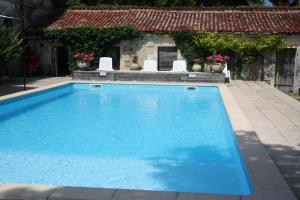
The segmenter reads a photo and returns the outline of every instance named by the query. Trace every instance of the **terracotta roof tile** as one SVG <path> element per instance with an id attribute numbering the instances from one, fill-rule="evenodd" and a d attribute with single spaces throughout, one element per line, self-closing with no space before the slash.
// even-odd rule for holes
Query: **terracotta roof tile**
<path id="1" fill-rule="evenodd" d="M 59 29 L 67 27 L 72 27 L 89 26 L 101 28 L 106 27 L 111 27 L 129 24 L 136 26 L 139 30 L 148 32 L 159 31 L 189 30 L 196 31 L 227 32 L 248 32 L 279 33 L 300 33 L 300 9 L 284 8 L 257 8 L 257 10 L 253 9 L 239 8 L 203 8 L 193 9 L 183 8 L 179 9 L 153 8 L 129 8 L 112 9 L 88 9 L 83 10 L 79 9 L 71 9 L 67 10 L 61 15 L 55 18 L 55 20 L 48 27 L 48 29 Z"/>

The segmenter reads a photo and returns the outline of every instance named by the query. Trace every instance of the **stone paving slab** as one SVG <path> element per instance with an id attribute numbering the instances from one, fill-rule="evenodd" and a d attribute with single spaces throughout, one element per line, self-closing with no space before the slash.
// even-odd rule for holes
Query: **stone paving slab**
<path id="1" fill-rule="evenodd" d="M 0 199 L 11 200 L 43 200 L 47 199 L 48 196 L 55 191 L 58 187 L 53 186 L 37 185 L 31 186 L 33 185 L 17 184 L 1 184 L 0 187 Z"/>
<path id="2" fill-rule="evenodd" d="M 53 84 L 71 80 L 71 77 L 28 77 L 27 80 L 27 90 L 35 89 L 41 87 L 42 87 Z M 23 91 L 23 79 L 21 78 L 17 78 L 14 80 L 12 80 L 12 82 L 0 85 L 0 96 L 21 92 Z"/>
<path id="3" fill-rule="evenodd" d="M 111 200 L 115 192 L 116 191 L 112 189 L 108 189 L 88 188 L 68 187 L 63 187 L 56 189 L 53 193 L 48 196 L 47 200 L 67 200 L 65 199 L 72 200 L 83 200 L 81 199 L 90 200 Z"/>
<path id="4" fill-rule="evenodd" d="M 233 81 L 228 87 L 231 92 L 248 119 L 262 143 L 267 147 L 269 153 L 290 186 L 297 197 L 300 199 L 300 172 L 300 102 L 278 90 L 263 82 L 239 81 Z"/>
<path id="5" fill-rule="evenodd" d="M 175 192 L 154 192 L 148 191 L 130 190 L 117 190 L 112 199 L 113 200 L 153 200 L 157 199 L 168 200 L 176 200 L 178 194 Z"/>
<path id="6" fill-rule="evenodd" d="M 242 198 L 238 196 L 228 195 L 210 195 L 208 194 L 204 195 L 192 193 L 179 193 L 177 200 L 239 200 Z"/>

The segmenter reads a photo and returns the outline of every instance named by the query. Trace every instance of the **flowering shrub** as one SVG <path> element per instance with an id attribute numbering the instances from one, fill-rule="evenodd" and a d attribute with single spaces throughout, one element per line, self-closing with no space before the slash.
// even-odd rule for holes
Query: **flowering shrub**
<path id="1" fill-rule="evenodd" d="M 230 61 L 230 57 L 228 56 L 223 56 L 219 54 L 218 55 L 208 56 L 206 59 L 208 64 L 209 63 L 219 63 L 223 64 L 227 62 L 229 59 Z"/>
<path id="2" fill-rule="evenodd" d="M 78 51 L 74 53 L 73 52 L 73 56 L 76 61 L 84 61 L 89 62 L 93 60 L 94 60 L 94 55 L 95 55 L 94 53 L 86 54 Z"/>

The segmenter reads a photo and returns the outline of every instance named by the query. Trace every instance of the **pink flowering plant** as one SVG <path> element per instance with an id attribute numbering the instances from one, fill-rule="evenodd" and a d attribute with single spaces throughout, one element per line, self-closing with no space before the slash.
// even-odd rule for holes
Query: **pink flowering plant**
<path id="1" fill-rule="evenodd" d="M 95 54 L 93 53 L 88 54 L 78 51 L 73 54 L 74 59 L 78 62 L 79 61 L 84 61 L 88 63 L 94 60 L 94 58 Z"/>
<path id="2" fill-rule="evenodd" d="M 207 62 L 207 63 L 211 64 L 218 63 L 224 64 L 231 59 L 229 58 L 231 57 L 224 55 L 226 56 L 223 56 L 219 54 L 217 55 L 212 55 L 211 57 L 211 55 L 206 58 Z"/>

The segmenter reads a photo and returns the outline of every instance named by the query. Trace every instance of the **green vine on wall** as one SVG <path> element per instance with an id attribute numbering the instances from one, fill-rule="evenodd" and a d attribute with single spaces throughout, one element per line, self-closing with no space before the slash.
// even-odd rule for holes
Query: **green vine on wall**
<path id="1" fill-rule="evenodd" d="M 232 57 L 230 65 L 231 64 L 239 74 L 241 70 L 242 64 L 247 64 L 251 63 L 255 61 L 257 57 L 262 56 L 264 52 L 269 50 L 273 51 L 277 51 L 285 47 L 286 43 L 284 37 L 281 35 L 275 35 L 257 34 L 253 35 L 237 34 L 221 33 L 199 32 L 172 32 L 171 35 L 175 41 L 177 46 L 180 50 L 183 56 L 187 59 L 190 66 L 195 56 L 199 56 L 203 59 L 210 54 L 214 52 L 229 55 Z"/>
<path id="2" fill-rule="evenodd" d="M 76 68 L 76 62 L 73 56 L 73 52 L 79 51 L 87 53 L 95 53 L 95 61 L 90 65 L 94 68 L 98 67 L 99 58 L 105 50 L 117 44 L 123 40 L 127 40 L 132 39 L 139 37 L 140 33 L 134 26 L 127 25 L 129 26 L 125 26 L 106 28 L 95 28 L 89 27 L 71 28 L 67 28 L 55 30 L 45 30 L 45 36 L 49 39 L 57 41 L 61 43 L 68 48 L 69 56 L 69 67 L 70 71 L 74 71 Z"/>

